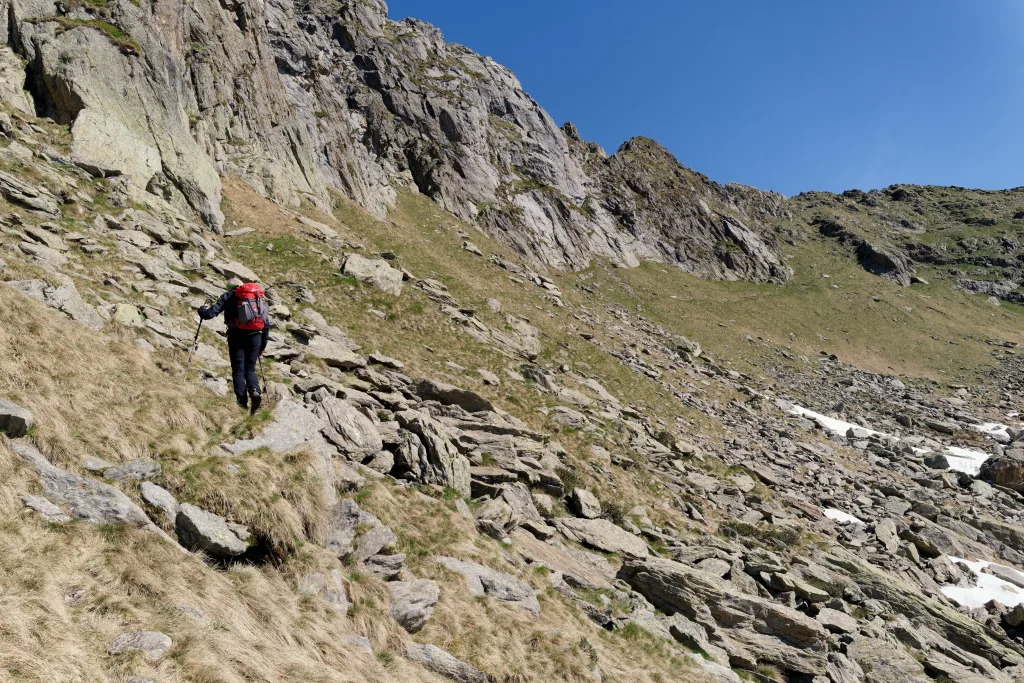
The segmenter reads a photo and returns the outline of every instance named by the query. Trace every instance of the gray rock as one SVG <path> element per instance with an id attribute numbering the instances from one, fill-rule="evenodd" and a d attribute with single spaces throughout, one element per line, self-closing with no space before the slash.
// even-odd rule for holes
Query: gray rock
<path id="1" fill-rule="evenodd" d="M 346 644 L 360 649 L 371 655 L 373 654 L 372 644 L 369 639 L 363 636 L 357 636 L 352 635 L 343 637 L 343 640 Z"/>
<path id="2" fill-rule="evenodd" d="M 115 638 L 108 651 L 110 655 L 116 655 L 135 652 L 139 652 L 147 661 L 154 662 L 161 660 L 172 647 L 172 642 L 170 637 L 163 633 L 151 631 L 128 631 L 120 634 Z"/>
<path id="3" fill-rule="evenodd" d="M 847 648 L 847 656 L 861 667 L 865 673 L 871 675 L 869 680 L 879 683 L 911 683 L 917 681 L 923 683 L 930 680 L 921 664 L 902 648 L 896 647 L 882 640 L 871 638 L 856 638 Z"/>
<path id="4" fill-rule="evenodd" d="M 691 619 L 699 619 L 707 608 L 713 613 L 721 611 L 733 614 L 726 625 L 753 627 L 758 633 L 780 639 L 795 647 L 817 652 L 825 651 L 826 631 L 821 624 L 801 613 L 769 600 L 739 593 L 726 581 L 674 561 L 657 558 L 628 558 L 619 571 L 619 577 L 628 583 L 657 607 L 668 613 L 679 612 Z"/>
<path id="5" fill-rule="evenodd" d="M 470 412 L 493 411 L 493 405 L 488 401 L 474 392 L 456 387 L 439 381 L 428 379 L 422 379 L 416 385 L 415 389 L 417 394 L 425 400 L 435 400 L 447 405 L 456 405 Z"/>
<path id="6" fill-rule="evenodd" d="M 949 463 L 945 455 L 937 453 L 932 453 L 925 456 L 923 460 L 924 464 L 931 469 L 940 470 L 949 470 Z"/>
<path id="7" fill-rule="evenodd" d="M 255 438 L 221 445 L 231 455 L 240 455 L 246 452 L 264 448 L 276 453 L 289 453 L 306 448 L 315 452 L 327 449 L 329 454 L 334 450 L 329 448 L 321 433 L 326 425 L 319 417 L 292 399 L 283 399 L 277 403 L 273 412 L 274 420 L 265 428 L 263 433 Z"/>
<path id="8" fill-rule="evenodd" d="M 4 433 L 11 438 L 17 438 L 25 436 L 34 423 L 34 417 L 31 412 L 9 401 L 0 399 L 0 432 Z"/>
<path id="9" fill-rule="evenodd" d="M 367 363 L 366 359 L 352 351 L 345 345 L 332 340 L 324 336 L 318 336 L 308 340 L 305 348 L 306 352 L 324 361 L 328 366 L 348 370 L 365 367 Z"/>
<path id="10" fill-rule="evenodd" d="M 370 572 L 385 581 L 395 581 L 402 577 L 406 557 L 404 554 L 390 555 L 385 555 L 377 554 L 367 559 L 364 563 L 365 568 Z"/>
<path id="11" fill-rule="evenodd" d="M 0 194 L 11 203 L 19 205 L 36 212 L 55 218 L 62 217 L 58 201 L 49 191 L 41 187 L 27 184 L 14 176 L 5 172 L 0 172 Z"/>
<path id="12" fill-rule="evenodd" d="M 362 562 L 393 546 L 397 539 L 394 533 L 374 516 L 362 510 L 353 501 L 347 500 L 336 504 L 331 512 L 331 526 L 325 547 L 343 561 L 350 562 Z"/>
<path id="13" fill-rule="evenodd" d="M 878 522 L 875 527 L 875 536 L 889 554 L 895 553 L 899 547 L 898 528 L 896 522 L 890 519 L 885 519 Z"/>
<path id="14" fill-rule="evenodd" d="M 141 458 L 123 464 L 118 466 L 112 467 L 103 471 L 103 477 L 122 484 L 139 481 L 145 479 L 158 477 L 162 470 L 161 465 L 153 459 L 147 458 Z"/>
<path id="15" fill-rule="evenodd" d="M 439 599 L 440 591 L 436 583 L 430 580 L 424 579 L 416 581 L 400 582 L 393 582 L 388 584 L 390 595 L 390 614 L 406 630 L 411 633 L 417 633 L 425 626 Z"/>
<path id="16" fill-rule="evenodd" d="M 560 518 L 553 520 L 553 524 L 564 534 L 571 539 L 601 551 L 620 554 L 627 557 L 646 557 L 649 553 L 647 543 L 640 538 L 604 519 L 589 520 L 585 519 Z"/>
<path id="17" fill-rule="evenodd" d="M 478 597 L 488 596 L 499 601 L 509 603 L 535 615 L 540 615 L 540 606 L 534 591 L 530 585 L 508 574 L 474 563 L 440 555 L 435 560 L 447 569 L 463 576 L 471 595 Z"/>
<path id="18" fill-rule="evenodd" d="M 20 497 L 23 504 L 41 515 L 47 522 L 54 523 L 61 523 L 71 521 L 71 517 L 67 515 L 59 508 L 47 499 L 41 497 L 23 494 Z"/>
<path id="19" fill-rule="evenodd" d="M 44 495 L 51 501 L 66 507 L 74 518 L 97 524 L 124 524 L 152 530 L 157 529 L 142 510 L 118 489 L 110 485 L 64 471 L 54 466 L 32 446 L 20 441 L 13 441 L 10 446 L 39 476 Z"/>
<path id="20" fill-rule="evenodd" d="M 167 523 L 171 525 L 175 524 L 179 508 L 178 502 L 171 493 L 159 486 L 148 481 L 145 481 L 140 484 L 140 495 L 145 503 L 159 511 Z"/>
<path id="21" fill-rule="evenodd" d="M 339 569 L 334 569 L 324 572 L 311 572 L 304 575 L 299 579 L 298 586 L 299 593 L 316 597 L 322 600 L 332 609 L 342 614 L 346 614 L 351 606 L 351 602 L 348 594 L 347 583 Z"/>
<path id="22" fill-rule="evenodd" d="M 216 260 L 209 263 L 210 267 L 219 272 L 227 279 L 234 278 L 240 279 L 244 282 L 259 282 L 260 278 L 256 273 L 247 267 L 239 263 L 228 260 Z"/>
<path id="23" fill-rule="evenodd" d="M 836 633 L 855 633 L 858 629 L 858 624 L 856 618 L 837 610 L 826 608 L 821 608 L 815 618 L 820 623 L 831 632 Z"/>
<path id="24" fill-rule="evenodd" d="M 217 559 L 228 559 L 242 555 L 249 549 L 248 534 L 242 533 L 246 538 L 238 536 L 239 530 L 236 525 L 230 525 L 226 519 L 188 503 L 182 503 L 176 518 L 176 532 L 181 543 L 188 549 L 202 551 Z"/>
<path id="25" fill-rule="evenodd" d="M 410 433 L 404 447 L 399 449 L 396 466 L 404 467 L 418 480 L 424 483 L 435 484 L 453 489 L 465 498 L 469 498 L 471 494 L 470 462 L 459 450 L 448 431 L 440 422 L 418 411 L 409 410 L 398 412 L 396 417 L 401 427 Z"/>
<path id="26" fill-rule="evenodd" d="M 594 494 L 585 489 L 576 488 L 571 493 L 569 499 L 570 509 L 578 516 L 587 519 L 595 519 L 600 517 L 602 513 L 600 502 Z"/>
<path id="27" fill-rule="evenodd" d="M 401 271 L 393 268 L 384 260 L 376 259 L 368 259 L 357 254 L 350 254 L 346 259 L 342 268 L 343 274 L 388 293 L 397 296 L 401 294 L 404 276 Z"/>
<path id="28" fill-rule="evenodd" d="M 327 439 L 353 460 L 361 462 L 378 454 L 382 449 L 383 445 L 380 435 L 372 422 L 364 415 L 349 403 L 340 399 L 328 397 L 315 407 L 314 412 L 330 426 L 330 431 L 324 432 Z"/>
<path id="29" fill-rule="evenodd" d="M 416 645 L 409 646 L 405 656 L 411 661 L 418 663 L 428 670 L 458 683 L 488 683 L 487 676 L 475 668 L 461 661 L 434 645 Z"/>

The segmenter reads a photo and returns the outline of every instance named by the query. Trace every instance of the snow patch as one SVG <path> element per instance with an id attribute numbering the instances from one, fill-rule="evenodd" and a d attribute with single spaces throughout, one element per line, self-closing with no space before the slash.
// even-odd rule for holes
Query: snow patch
<path id="1" fill-rule="evenodd" d="M 997 423 L 986 423 L 979 425 L 972 425 L 973 429 L 989 436 L 1003 436 L 1009 439 L 1009 426 Z"/>
<path id="2" fill-rule="evenodd" d="M 853 515 L 834 508 L 825 508 L 823 511 L 824 515 L 831 520 L 846 524 L 858 524 L 863 525 L 866 523 Z"/>
<path id="3" fill-rule="evenodd" d="M 855 425 L 855 424 L 829 417 L 794 404 L 788 412 L 811 420 L 819 424 L 826 430 L 845 436 L 850 428 L 864 429 L 871 434 L 876 435 L 882 435 L 882 433 Z"/>
<path id="4" fill-rule="evenodd" d="M 951 470 L 974 476 L 978 476 L 982 464 L 991 457 L 988 453 L 956 447 L 944 447 L 943 453 L 946 457 Z M 826 416 L 793 403 L 788 409 L 789 413 L 814 421 L 828 431 L 845 437 L 851 428 L 862 429 L 871 435 L 890 436 L 883 433 L 858 425 Z M 998 432 L 997 427 L 1006 430 L 1005 426 L 992 423 L 973 426 L 980 431 L 982 427 L 995 429 L 984 433 L 994 435 Z M 914 452 L 918 454 L 927 452 L 921 449 L 915 448 Z"/>
<path id="5" fill-rule="evenodd" d="M 1011 608 L 1024 603 L 1024 590 L 1002 579 L 990 574 L 982 573 L 985 568 L 1003 566 L 984 561 L 974 562 L 949 556 L 949 560 L 954 563 L 967 565 L 978 577 L 978 582 L 976 586 L 966 587 L 947 585 L 941 587 L 941 592 L 949 599 L 969 609 L 983 608 L 989 601 L 994 600 Z M 1005 567 L 1013 571 L 1018 571 L 1011 568 Z"/>

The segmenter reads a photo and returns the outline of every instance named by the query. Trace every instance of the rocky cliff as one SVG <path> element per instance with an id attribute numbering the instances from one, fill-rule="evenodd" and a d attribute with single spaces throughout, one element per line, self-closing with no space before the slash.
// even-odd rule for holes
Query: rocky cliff
<path id="1" fill-rule="evenodd" d="M 196 210 L 210 227 L 221 227 L 219 174 L 236 173 L 263 194 L 294 207 L 306 200 L 324 208 L 332 204 L 331 191 L 342 193 L 382 218 L 402 190 L 413 189 L 431 197 L 443 208 L 499 237 L 534 265 L 578 270 L 597 257 L 630 267 L 645 259 L 672 263 L 703 278 L 785 280 L 772 222 L 783 213 L 779 196 L 746 188 L 722 187 L 680 166 L 670 154 L 649 140 L 632 140 L 610 159 L 596 146 L 584 143 L 571 125 L 561 130 L 509 70 L 458 45 L 446 43 L 438 30 L 417 20 L 389 21 L 383 1 L 349 0 L 334 3 L 256 2 L 137 3 L 130 0 L 62 3 L 45 0 L 4 0 L 0 31 L 11 51 L 4 54 L 5 92 L 32 94 L 25 107 L 72 127 L 75 162 L 99 176 L 118 176 L 133 193 L 151 193 Z M 27 62 L 23 84 L 19 60 Z"/>

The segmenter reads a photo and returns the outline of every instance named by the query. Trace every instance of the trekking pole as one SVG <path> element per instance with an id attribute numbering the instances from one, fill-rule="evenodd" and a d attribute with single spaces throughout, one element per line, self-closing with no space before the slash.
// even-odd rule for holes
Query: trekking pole
<path id="1" fill-rule="evenodd" d="M 262 392 L 265 397 L 267 393 L 267 384 L 264 367 L 262 360 L 262 353 L 259 357 L 259 362 L 260 368 L 263 384 Z"/>
<path id="2" fill-rule="evenodd" d="M 192 347 L 191 347 L 185 372 L 185 379 L 187 382 L 187 379 L 192 359 L 196 350 L 198 346 L 198 341 L 203 321 L 201 317 L 199 323 L 194 340 Z"/>

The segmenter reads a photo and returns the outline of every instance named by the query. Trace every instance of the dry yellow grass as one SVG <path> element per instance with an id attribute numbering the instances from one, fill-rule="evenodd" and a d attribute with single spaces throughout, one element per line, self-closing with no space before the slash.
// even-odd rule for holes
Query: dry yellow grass
<path id="1" fill-rule="evenodd" d="M 281 551 L 282 563 L 218 569 L 146 532 L 78 523 L 51 526 L 25 510 L 17 495 L 35 490 L 34 477 L 6 445 L 0 445 L 0 574 L 5 577 L 0 597 L 0 681 L 116 681 L 138 674 L 169 682 L 316 681 L 393 682 L 441 680 L 400 657 L 411 638 L 387 615 L 388 588 L 376 578 L 355 575 L 351 587 L 355 607 L 348 617 L 295 590 L 296 579 L 305 572 L 339 567 L 337 560 L 303 539 L 317 538 L 325 517 L 318 482 L 308 476 L 306 455 L 276 456 L 257 451 L 234 460 L 241 472 L 231 477 L 209 447 L 244 423 L 227 401 L 177 379 L 178 362 L 167 363 L 169 374 L 133 345 L 134 334 L 109 326 L 99 336 L 35 302 L 0 287 L 0 371 L 4 380 L 0 392 L 34 411 L 38 422 L 31 438 L 54 461 L 73 471 L 87 454 L 115 461 L 154 456 L 167 470 L 163 482 L 183 497 L 253 525 Z M 443 593 L 433 621 L 416 641 L 433 642 L 478 666 L 499 681 L 589 681 L 596 662 L 607 681 L 687 681 L 690 666 L 644 636 L 607 635 L 556 594 L 546 591 L 538 621 L 494 602 L 470 598 L 462 580 L 429 560 L 442 551 L 513 572 L 499 544 L 475 533 L 473 526 L 439 501 L 388 484 L 374 484 L 359 500 L 393 526 L 416 574 L 438 579 Z M 106 651 L 117 634 L 126 630 L 159 630 L 175 642 L 168 656 L 156 666 L 136 656 L 109 656 Z M 378 654 L 374 657 L 343 643 L 345 634 L 367 635 Z M 538 590 L 546 586 L 543 575 L 530 576 Z"/>

